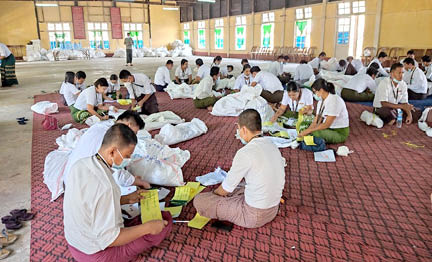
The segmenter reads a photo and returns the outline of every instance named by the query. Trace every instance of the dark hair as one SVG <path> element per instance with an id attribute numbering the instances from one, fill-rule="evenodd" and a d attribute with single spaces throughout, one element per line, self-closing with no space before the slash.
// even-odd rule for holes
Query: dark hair
<path id="1" fill-rule="evenodd" d="M 131 73 L 127 70 L 122 70 L 119 75 L 119 78 L 123 80 L 123 79 L 127 79 L 130 75 L 131 77 Z"/>
<path id="2" fill-rule="evenodd" d="M 197 58 L 199 59 L 196 59 L 195 63 L 197 64 L 195 65 L 202 66 L 204 64 L 202 59 L 201 58 Z"/>
<path id="3" fill-rule="evenodd" d="M 400 63 L 396 63 L 392 65 L 390 71 L 391 72 L 392 72 L 398 68 L 403 68 L 403 65 Z"/>
<path id="4" fill-rule="evenodd" d="M 241 61 L 241 65 L 242 64 L 244 63 L 249 64 L 248 59 L 243 58 Z"/>
<path id="5" fill-rule="evenodd" d="M 243 67 L 242 72 L 243 74 L 245 70 L 249 68 L 250 70 L 251 66 L 249 64 L 245 64 Z"/>
<path id="6" fill-rule="evenodd" d="M 130 32 L 128 32 L 127 34 L 129 37 L 130 33 Z"/>
<path id="7" fill-rule="evenodd" d="M 231 68 L 233 71 L 234 69 L 233 65 L 227 65 L 227 68 Z"/>
<path id="8" fill-rule="evenodd" d="M 259 113 L 254 109 L 245 109 L 239 116 L 238 123 L 240 127 L 244 126 L 249 130 L 253 132 L 261 131 L 262 129 L 261 117 Z"/>
<path id="9" fill-rule="evenodd" d="M 371 67 L 367 69 L 366 74 L 367 74 L 372 77 L 374 74 L 375 76 L 378 75 L 378 70 L 372 67 Z"/>
<path id="10" fill-rule="evenodd" d="M 373 68 L 377 70 L 380 68 L 379 64 L 375 62 L 371 63 L 373 64 L 370 64 L 369 68 Z"/>
<path id="11" fill-rule="evenodd" d="M 279 55 L 277 59 L 277 60 L 282 59 L 284 59 L 284 56 L 283 55 Z"/>
<path id="12" fill-rule="evenodd" d="M 108 80 L 107 82 L 106 78 L 100 78 L 94 82 L 94 86 L 97 88 L 99 86 L 103 86 L 108 87 Z"/>
<path id="13" fill-rule="evenodd" d="M 168 60 L 166 63 L 166 65 L 174 64 L 175 63 L 171 60 Z"/>
<path id="14" fill-rule="evenodd" d="M 118 80 L 118 76 L 116 74 L 112 74 L 110 77 L 110 80 Z"/>
<path id="15" fill-rule="evenodd" d="M 85 72 L 82 71 L 78 71 L 75 75 L 77 79 L 86 79 L 86 75 Z"/>
<path id="16" fill-rule="evenodd" d="M 103 140 L 101 148 L 115 144 L 115 146 L 119 148 L 119 149 L 132 145 L 136 145 L 137 143 L 137 139 L 136 135 L 127 125 L 120 123 L 118 123 L 109 128 L 104 137 Z"/>
<path id="17" fill-rule="evenodd" d="M 184 59 L 181 60 L 181 65 L 185 65 L 183 64 L 188 63 L 188 60 Z"/>
<path id="18" fill-rule="evenodd" d="M 384 58 L 388 56 L 387 53 L 383 52 L 380 52 L 378 56 L 378 60 L 380 58 Z"/>
<path id="19" fill-rule="evenodd" d="M 325 56 L 326 56 L 326 53 L 325 52 L 321 52 L 318 57 Z"/>
<path id="20" fill-rule="evenodd" d="M 261 71 L 261 69 L 257 66 L 253 66 L 251 69 L 251 73 L 257 72 L 257 73 Z"/>
<path id="21" fill-rule="evenodd" d="M 218 75 L 220 71 L 219 67 L 215 67 L 215 66 L 211 68 L 210 72 L 210 76 L 213 76 L 211 77 Z"/>
<path id="22" fill-rule="evenodd" d="M 66 83 L 75 84 L 74 82 L 75 78 L 75 73 L 70 71 L 67 71 L 65 74 L 65 78 L 64 82 Z"/>
<path id="23" fill-rule="evenodd" d="M 348 56 L 346 59 L 347 61 L 350 60 L 354 60 L 354 57 L 352 56 Z"/>
<path id="24" fill-rule="evenodd" d="M 408 51 L 407 54 L 408 55 L 414 55 L 415 54 L 414 49 L 413 51 L 412 49 Z"/>
<path id="25" fill-rule="evenodd" d="M 213 61 L 214 64 L 216 61 L 222 61 L 222 57 L 220 56 L 216 56 Z"/>
<path id="26" fill-rule="evenodd" d="M 427 55 L 426 55 L 422 57 L 422 61 L 425 62 L 431 62 L 431 57 Z"/>
<path id="27" fill-rule="evenodd" d="M 137 112 L 130 110 L 128 110 L 124 112 L 117 118 L 117 121 L 121 120 L 125 120 L 128 121 L 133 120 L 140 130 L 144 128 L 145 127 L 145 123 Z"/>
<path id="28" fill-rule="evenodd" d="M 404 64 L 408 64 L 415 65 L 414 59 L 407 57 L 409 58 L 405 58 L 403 61 Z"/>
<path id="29" fill-rule="evenodd" d="M 290 57 L 285 55 L 284 58 L 284 60 L 288 60 L 286 61 L 291 60 L 288 58 Z"/>
<path id="30" fill-rule="evenodd" d="M 321 79 L 316 80 L 313 84 L 312 87 L 313 90 L 318 91 L 322 89 L 329 93 L 334 94 L 335 94 L 335 88 L 333 84 L 331 83 L 329 83 L 325 80 L 321 78 Z"/>
<path id="31" fill-rule="evenodd" d="M 299 86 L 298 85 L 295 81 L 291 81 L 287 83 L 286 87 L 286 91 L 289 92 L 299 92 L 300 90 Z"/>
<path id="32" fill-rule="evenodd" d="M 306 60 L 302 60 L 298 63 L 303 64 L 307 64 L 307 61 Z"/>
<path id="33" fill-rule="evenodd" d="M 341 67 L 345 67 L 347 63 L 345 60 L 341 59 L 340 61 L 339 59 L 339 64 Z"/>

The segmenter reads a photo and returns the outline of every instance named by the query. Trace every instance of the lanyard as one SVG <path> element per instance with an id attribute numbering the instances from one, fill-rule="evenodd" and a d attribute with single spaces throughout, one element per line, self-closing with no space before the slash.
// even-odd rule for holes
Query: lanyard
<path id="1" fill-rule="evenodd" d="M 244 77 L 243 76 L 246 85 L 249 85 L 250 83 L 250 77 L 246 78 L 245 74 Z"/>
<path id="2" fill-rule="evenodd" d="M 317 119 L 317 124 L 321 124 L 323 119 L 323 116 L 322 115 L 325 108 L 324 104 L 325 100 L 322 100 L 322 103 L 319 111 L 317 115 L 318 121 Z"/>
<path id="3" fill-rule="evenodd" d="M 301 89 L 300 88 L 300 92 L 298 100 L 296 104 L 295 110 L 294 108 L 293 112 L 297 112 L 297 110 L 299 103 L 301 99 L 302 93 Z M 292 100 L 292 105 L 291 109 L 293 109 L 294 107 L 294 100 Z"/>
<path id="4" fill-rule="evenodd" d="M 398 101 L 398 87 L 395 87 L 392 79 L 390 79 L 392 88 L 392 92 L 394 96 L 396 104 Z"/>
<path id="5" fill-rule="evenodd" d="M 415 68 L 412 73 L 411 76 L 410 81 L 410 85 L 412 85 L 413 75 L 414 77 L 414 72 L 415 72 L 417 68 Z"/>
<path id="6" fill-rule="evenodd" d="M 95 153 L 97 154 L 95 155 L 97 159 L 106 165 L 107 168 L 108 166 L 108 169 L 112 169 L 111 168 L 108 164 L 99 153 Z"/>

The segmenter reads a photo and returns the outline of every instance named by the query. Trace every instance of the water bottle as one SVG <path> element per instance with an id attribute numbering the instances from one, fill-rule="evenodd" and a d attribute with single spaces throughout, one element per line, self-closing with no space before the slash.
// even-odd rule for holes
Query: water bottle
<path id="1" fill-rule="evenodd" d="M 397 109 L 397 128 L 401 128 L 402 126 L 403 117 L 403 113 L 401 109 Z"/>

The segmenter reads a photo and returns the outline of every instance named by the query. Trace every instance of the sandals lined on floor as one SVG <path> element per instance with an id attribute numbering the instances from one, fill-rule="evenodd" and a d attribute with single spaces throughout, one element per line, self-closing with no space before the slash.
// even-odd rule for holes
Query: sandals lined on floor
<path id="1" fill-rule="evenodd" d="M 2 260 L 6 258 L 10 255 L 12 251 L 8 249 L 2 248 L 4 247 L 0 245 L 0 260 Z"/>
<path id="2" fill-rule="evenodd" d="M 4 247 L 12 244 L 17 240 L 18 236 L 14 234 L 10 233 L 7 232 L 6 229 L 3 229 L 1 233 L 0 240 L 0 246 L 2 246 Z"/>
<path id="3" fill-rule="evenodd" d="M 4 224 L 7 230 L 16 230 L 21 228 L 22 227 L 22 223 L 20 222 L 32 220 L 33 219 L 35 215 L 34 214 L 29 212 L 28 213 L 26 209 L 15 209 L 10 212 L 11 215 L 5 216 L 1 218 L 2 223 Z"/>

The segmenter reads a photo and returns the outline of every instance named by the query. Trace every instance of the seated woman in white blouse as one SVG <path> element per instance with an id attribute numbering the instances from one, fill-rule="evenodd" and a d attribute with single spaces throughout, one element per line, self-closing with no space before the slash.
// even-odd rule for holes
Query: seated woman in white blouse
<path id="1" fill-rule="evenodd" d="M 249 86 L 251 83 L 252 78 L 251 73 L 250 71 L 251 67 L 249 64 L 245 64 L 243 67 L 242 74 L 238 76 L 235 82 L 234 88 L 235 89 L 233 90 L 240 91 L 242 87 L 246 85 Z"/>
<path id="2" fill-rule="evenodd" d="M 281 104 L 279 108 L 272 118 L 270 122 L 275 122 L 278 118 L 283 115 L 289 118 L 298 118 L 298 113 L 301 109 L 308 114 L 311 114 L 313 109 L 313 93 L 308 89 L 299 87 L 296 82 L 292 81 L 287 84 L 287 88 L 284 92 L 283 98 Z"/>
<path id="3" fill-rule="evenodd" d="M 317 112 L 313 122 L 310 127 L 299 134 L 299 137 L 310 135 L 324 139 L 327 144 L 333 144 L 345 142 L 349 134 L 349 115 L 345 103 L 342 98 L 335 94 L 335 88 L 332 83 L 328 83 L 323 79 L 317 79 L 312 86 L 312 89 L 319 100 L 317 107 Z"/>

